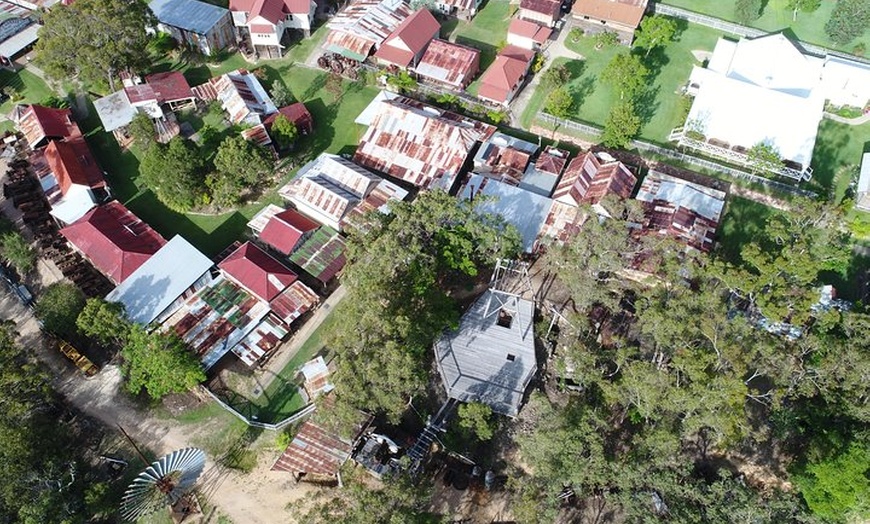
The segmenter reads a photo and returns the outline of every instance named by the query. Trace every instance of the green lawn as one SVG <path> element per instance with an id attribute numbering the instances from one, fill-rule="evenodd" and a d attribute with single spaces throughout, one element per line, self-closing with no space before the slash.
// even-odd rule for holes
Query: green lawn
<path id="1" fill-rule="evenodd" d="M 123 202 L 138 216 L 168 239 L 179 233 L 210 257 L 244 235 L 247 221 L 268 203 L 280 201 L 272 187 L 257 201 L 232 212 L 214 216 L 177 213 L 167 208 L 157 200 L 154 194 L 138 184 L 138 164 L 137 151 L 121 151 L 112 135 L 103 131 L 99 120 L 92 109 L 90 117 L 81 124 L 100 163 L 108 173 L 111 187 L 117 198 Z M 338 100 L 324 88 L 327 74 L 285 62 L 278 68 L 268 65 L 264 66 L 271 80 L 279 78 L 287 84 L 296 98 L 305 102 L 315 121 L 315 133 L 303 139 L 299 145 L 300 156 L 310 158 L 324 151 L 335 153 L 354 151 L 364 128 L 355 124 L 349 124 L 375 96 L 377 90 L 345 82 L 342 93 Z M 182 68 L 191 83 L 199 71 Z M 225 63 L 218 70 L 230 70 L 234 67 Z"/>
<path id="2" fill-rule="evenodd" d="M 297 411 L 304 406 L 304 400 L 298 389 L 300 383 L 296 380 L 296 376 L 302 365 L 323 350 L 325 346 L 324 335 L 338 319 L 333 310 L 311 334 L 291 359 L 272 381 L 262 394 L 251 401 L 256 411 L 259 420 L 267 422 L 277 422 Z"/>
<path id="3" fill-rule="evenodd" d="M 693 51 L 711 51 L 721 33 L 707 27 L 680 22 L 682 27 L 676 39 L 661 51 L 651 53 L 645 62 L 651 71 L 651 80 L 648 89 L 637 105 L 643 121 L 640 138 L 650 141 L 665 144 L 670 130 L 682 124 L 681 96 L 678 91 L 687 81 L 693 65 L 700 65 L 693 55 Z M 593 39 L 584 37 L 575 43 L 569 37 L 566 42 L 570 49 L 582 56 L 582 60 L 557 59 L 553 65 L 565 63 L 571 74 L 571 80 L 568 86 L 576 102 L 575 120 L 603 126 L 614 98 L 610 88 L 599 80 L 600 75 L 610 61 L 617 53 L 626 51 L 623 47 L 614 47 L 597 50 Z M 521 117 L 521 124 L 528 128 L 545 101 L 546 91 L 540 84 Z"/>
<path id="4" fill-rule="evenodd" d="M 21 70 L 17 72 L 2 69 L 0 72 L 0 91 L 11 86 L 24 97 L 14 103 L 7 99 L 0 107 L 0 111 L 4 116 L 9 114 L 15 103 L 38 103 L 55 94 L 41 78 L 26 70 Z"/>
<path id="5" fill-rule="evenodd" d="M 741 259 L 740 252 L 744 245 L 757 237 L 762 232 L 765 221 L 775 210 L 763 204 L 737 196 L 731 195 L 728 199 L 721 223 L 717 233 L 719 244 L 718 248 L 725 258 L 732 263 L 739 263 Z"/>
<path id="6" fill-rule="evenodd" d="M 808 184 L 808 188 L 830 197 L 839 204 L 845 194 L 850 182 L 850 173 L 860 167 L 861 157 L 864 152 L 870 151 L 870 123 L 859 126 L 851 126 L 824 119 L 820 125 L 813 154 L 812 166 L 814 171 L 812 181 Z"/>
<path id="7" fill-rule="evenodd" d="M 507 36 L 507 29 L 516 7 L 506 0 L 488 0 L 481 10 L 475 16 L 471 22 L 458 21 L 450 36 L 455 36 L 455 42 L 481 50 L 480 68 L 482 72 L 494 61 L 498 48 L 506 42 Z"/>
<path id="8" fill-rule="evenodd" d="M 769 0 L 766 4 L 762 16 L 757 20 L 751 23 L 752 27 L 772 32 L 788 29 L 787 34 L 806 42 L 847 52 L 852 52 L 858 43 L 862 43 L 870 50 L 870 32 L 865 32 L 863 36 L 844 46 L 834 44 L 828 37 L 824 30 L 825 25 L 829 19 L 835 4 L 834 0 L 823 0 L 819 9 L 812 13 L 798 13 L 797 20 L 793 22 L 793 13 L 787 6 L 788 0 Z M 734 2 L 719 0 L 666 0 L 664 3 L 734 22 Z"/>

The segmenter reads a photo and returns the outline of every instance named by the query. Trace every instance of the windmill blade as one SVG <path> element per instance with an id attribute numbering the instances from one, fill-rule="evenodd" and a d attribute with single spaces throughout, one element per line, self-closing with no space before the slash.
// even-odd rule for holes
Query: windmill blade
<path id="1" fill-rule="evenodd" d="M 157 510 L 161 507 L 173 505 L 193 488 L 205 465 L 205 452 L 196 448 L 186 448 L 171 453 L 154 462 L 134 479 L 123 496 L 121 504 L 121 515 L 124 519 L 132 521 Z"/>

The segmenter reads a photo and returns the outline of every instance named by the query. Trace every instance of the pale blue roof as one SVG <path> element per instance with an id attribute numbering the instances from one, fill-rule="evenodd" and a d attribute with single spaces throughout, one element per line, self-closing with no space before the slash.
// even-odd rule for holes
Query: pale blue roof
<path id="1" fill-rule="evenodd" d="M 217 6 L 196 0 L 151 0 L 149 7 L 161 23 L 199 34 L 206 34 L 224 17 L 228 15 L 228 10 Z"/>
<path id="2" fill-rule="evenodd" d="M 211 260 L 199 251 L 180 235 L 176 235 L 109 294 L 104 298 L 108 301 L 124 303 L 128 318 L 134 322 L 145 325 L 152 322 L 210 269 L 213 264 Z"/>

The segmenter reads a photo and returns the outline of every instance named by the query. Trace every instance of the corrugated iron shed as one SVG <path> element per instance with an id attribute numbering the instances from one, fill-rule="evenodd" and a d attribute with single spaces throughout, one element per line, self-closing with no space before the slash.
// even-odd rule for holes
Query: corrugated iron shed
<path id="1" fill-rule="evenodd" d="M 332 476 L 337 475 L 340 467 L 350 456 L 352 444 L 329 432 L 310 421 L 306 421 L 287 448 L 272 467 L 272 471 L 284 471 L 297 475 L 309 475 Z"/>
<path id="2" fill-rule="evenodd" d="M 346 263 L 345 251 L 346 247 L 344 240 L 335 229 L 323 226 L 290 256 L 291 261 L 314 278 L 323 283 L 327 283 L 339 273 Z"/>
<path id="3" fill-rule="evenodd" d="M 460 89 L 467 87 L 479 71 L 479 61 L 480 51 L 476 49 L 447 41 L 435 39 L 430 44 L 420 61 L 415 70 L 417 74 L 425 79 Z"/>

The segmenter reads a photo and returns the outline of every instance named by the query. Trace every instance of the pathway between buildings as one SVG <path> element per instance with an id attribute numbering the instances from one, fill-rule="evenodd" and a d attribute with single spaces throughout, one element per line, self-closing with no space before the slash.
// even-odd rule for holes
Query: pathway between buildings
<path id="1" fill-rule="evenodd" d="M 859 117 L 853 118 L 846 118 L 832 113 L 824 112 L 824 118 L 840 123 L 853 126 L 858 126 L 870 122 L 870 113 L 866 113 Z"/>
<path id="2" fill-rule="evenodd" d="M 537 74 L 533 75 L 531 80 L 523 89 L 517 97 L 510 105 L 513 125 L 521 127 L 520 120 L 524 111 L 528 105 L 538 86 L 543 73 L 550 67 L 555 59 L 561 57 L 565 57 L 574 59 L 581 58 L 578 54 L 568 49 L 565 45 L 565 40 L 571 28 L 571 22 L 570 17 L 565 17 L 564 25 L 557 35 L 556 40 L 550 42 L 545 51 L 546 62 L 543 68 Z"/>
<path id="3" fill-rule="evenodd" d="M 348 289 L 340 285 L 318 308 L 296 333 L 277 350 L 276 355 L 267 362 L 262 367 L 255 371 L 256 381 L 261 392 L 265 391 L 271 383 L 281 372 L 313 333 L 319 328 L 325 319 L 345 296 Z"/>

